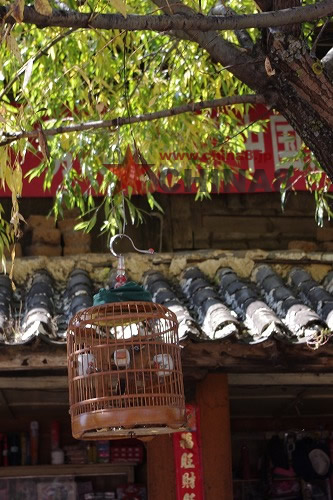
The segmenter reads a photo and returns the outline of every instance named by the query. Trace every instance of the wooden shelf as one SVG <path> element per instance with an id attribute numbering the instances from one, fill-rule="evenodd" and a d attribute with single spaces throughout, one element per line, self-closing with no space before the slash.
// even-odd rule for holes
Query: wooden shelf
<path id="1" fill-rule="evenodd" d="M 250 479 L 233 479 L 233 482 L 243 483 L 250 482 L 260 482 L 260 478 L 252 478 Z"/>
<path id="2" fill-rule="evenodd" d="M 0 478 L 17 478 L 24 477 L 29 478 L 38 477 L 69 476 L 82 476 L 107 475 L 126 476 L 129 483 L 134 482 L 134 464 L 129 464 L 84 464 L 76 465 L 72 464 L 56 465 L 17 466 L 0 467 Z"/>

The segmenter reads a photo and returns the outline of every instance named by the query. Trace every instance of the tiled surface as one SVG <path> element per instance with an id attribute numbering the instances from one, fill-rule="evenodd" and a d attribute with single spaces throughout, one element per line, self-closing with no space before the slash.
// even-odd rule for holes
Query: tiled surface
<path id="1" fill-rule="evenodd" d="M 65 288 L 59 289 L 47 271 L 43 270 L 37 271 L 25 286 L 13 291 L 8 276 L 0 276 L 0 342 L 7 344 L 22 344 L 30 342 L 38 337 L 50 343 L 65 342 L 66 330 L 68 321 L 78 310 L 91 306 L 93 302 L 93 285 L 89 276 L 85 271 L 78 269 L 71 273 Z"/>
<path id="2" fill-rule="evenodd" d="M 327 275 L 322 285 L 314 281 L 308 273 L 301 268 L 292 268 L 287 283 L 266 264 L 255 267 L 251 280 L 240 279 L 231 268 L 222 268 L 217 271 L 214 283 L 210 282 L 204 274 L 196 267 L 189 268 L 184 271 L 178 287 L 171 287 L 169 282 L 159 273 L 146 274 L 145 284 L 151 291 L 155 300 L 168 307 L 170 303 L 174 309 L 177 300 L 192 317 L 210 339 L 219 339 L 234 336 L 241 341 L 254 344 L 265 340 L 270 337 L 293 343 L 317 343 L 319 338 L 324 342 L 332 326 L 333 295 L 329 292 L 333 287 L 333 272 Z M 180 335 L 187 334 L 184 328 Z M 177 297 L 172 297 L 172 293 L 177 293 Z M 194 329 L 191 324 L 191 334 Z"/>
<path id="3" fill-rule="evenodd" d="M 249 280 L 241 279 L 231 268 L 219 268 L 213 282 L 196 267 L 187 267 L 178 280 L 172 282 L 159 272 L 151 271 L 145 274 L 143 284 L 153 294 L 153 300 L 162 304 L 174 311 L 179 321 L 179 334 L 181 339 L 190 338 L 195 341 L 233 338 L 241 342 L 256 344 L 272 337 L 283 342 L 316 344 L 326 342 L 333 327 L 333 271 L 329 272 L 321 283 L 316 282 L 302 267 L 293 267 L 287 279 L 283 279 L 268 265 L 262 264 L 255 267 Z M 59 288 L 45 269 L 37 271 L 26 285 L 13 291 L 9 279 L 5 276 L 0 276 L 0 341 L 5 344 L 17 344 L 28 343 L 38 337 L 50 343 L 65 342 L 66 326 L 70 317 L 83 308 L 90 307 L 96 290 L 87 272 L 77 268 L 71 274 L 65 287 Z"/>

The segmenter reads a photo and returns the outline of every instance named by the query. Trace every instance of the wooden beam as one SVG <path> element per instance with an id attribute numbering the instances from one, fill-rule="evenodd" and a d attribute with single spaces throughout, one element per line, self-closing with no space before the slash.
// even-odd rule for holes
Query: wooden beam
<path id="1" fill-rule="evenodd" d="M 4 409 L 4 412 L 7 416 L 11 418 L 15 418 L 15 416 L 8 404 L 7 400 L 2 390 L 0 390 L 0 403 L 1 409 Z"/>
<path id="2" fill-rule="evenodd" d="M 228 382 L 226 374 L 215 374 L 208 374 L 205 379 L 197 384 L 196 393 L 196 400 L 199 406 L 200 412 L 200 426 L 202 453 L 205 500 L 233 500 L 232 485 L 232 474 L 231 441 L 228 388 Z"/>
<path id="3" fill-rule="evenodd" d="M 290 429 L 304 429 L 307 431 L 318 431 L 318 421 L 320 421 L 320 425 L 322 430 L 331 432 L 333 429 L 333 414 L 328 414 L 324 415 L 300 416 L 282 416 L 279 418 L 272 418 L 272 416 L 262 416 L 264 415 L 249 417 L 248 415 L 240 417 L 235 417 L 231 419 L 231 425 L 232 433 L 247 433 L 251 435 L 256 432 L 262 433 L 267 432 L 271 432 L 290 431 Z"/>
<path id="4" fill-rule="evenodd" d="M 67 376 L 49 376 L 27 377 L 10 377 L 2 376 L 0 379 L 0 390 L 9 389 L 39 390 L 66 390 L 68 387 L 68 380 Z"/>
<path id="5" fill-rule="evenodd" d="M 238 374 L 228 374 L 228 380 L 229 386 L 252 386 L 262 385 L 268 386 L 297 385 L 324 385 L 333 386 L 333 373 L 289 373 L 276 373 L 254 374 L 256 373 Z"/>
<path id="6" fill-rule="evenodd" d="M 68 401 L 40 401 L 32 400 L 28 402 L 26 400 L 24 401 L 14 401 L 10 404 L 12 408 L 21 407 L 25 407 L 29 404 L 29 407 L 51 407 L 49 406 L 56 407 L 64 407 L 68 408 L 70 406 L 69 405 Z"/>
<path id="7" fill-rule="evenodd" d="M 218 370 L 222 372 L 238 374 L 244 373 L 248 374 L 265 373 L 269 370 L 272 373 L 301 373 L 305 376 L 310 373 L 323 374 L 333 374 L 333 344 L 327 344 L 316 350 L 311 350 L 305 345 L 287 344 L 270 339 L 260 344 L 250 345 L 228 340 L 198 342 L 186 341 L 182 343 L 182 362 L 185 376 L 194 380 L 203 376 L 206 371 Z M 47 344 L 38 341 L 30 345 L 0 346 L 0 372 L 16 372 L 20 371 L 49 372 L 56 372 L 65 375 L 67 368 L 66 345 Z M 313 375 L 314 382 L 318 375 Z"/>
<path id="8" fill-rule="evenodd" d="M 236 395 L 230 395 L 230 400 L 250 401 L 253 400 L 269 400 L 267 401 L 276 400 L 286 400 L 295 399 L 295 394 L 283 394 L 277 395 L 279 394 L 271 395 L 267 394 L 245 395 L 244 396 L 240 394 Z M 333 394 L 327 394 L 323 392 L 312 394 L 307 392 L 302 395 L 302 400 L 329 399 L 333 399 Z"/>
<path id="9" fill-rule="evenodd" d="M 147 442 L 147 478 L 148 496 L 149 500 L 156 500 L 160 498 L 164 500 L 176 500 L 176 485 L 174 459 L 173 444 L 172 436 L 168 435 L 160 435 Z"/>
<path id="10" fill-rule="evenodd" d="M 26 371 L 37 370 L 46 371 L 63 370 L 67 369 L 67 362 L 66 345 L 58 345 L 54 344 L 50 345 L 43 342 L 37 341 L 36 343 L 25 345 L 1 346 L 0 349 L 0 371 Z"/>
<path id="11" fill-rule="evenodd" d="M 182 363 L 188 377 L 190 371 L 194 372 L 199 369 L 205 368 L 211 371 L 216 370 L 227 373 L 266 373 L 267 371 L 279 373 L 333 373 L 333 344 L 327 344 L 315 350 L 310 349 L 305 345 L 284 343 L 271 339 L 256 345 L 243 344 L 234 340 L 208 341 L 195 343 L 187 340 L 182 351 Z"/>
<path id="12" fill-rule="evenodd" d="M 114 476 L 125 476 L 128 482 L 134 482 L 134 464 L 77 464 L 65 464 L 61 465 L 39 465 L 0 467 L 0 478 L 27 477 L 32 477 L 67 476 Z"/>
<path id="13" fill-rule="evenodd" d="M 282 405 L 282 407 L 277 410 L 273 415 L 273 417 L 280 418 L 284 415 L 287 414 L 289 409 L 295 408 L 297 412 L 297 406 L 307 394 L 308 390 L 307 388 L 303 388 L 292 400 Z"/>

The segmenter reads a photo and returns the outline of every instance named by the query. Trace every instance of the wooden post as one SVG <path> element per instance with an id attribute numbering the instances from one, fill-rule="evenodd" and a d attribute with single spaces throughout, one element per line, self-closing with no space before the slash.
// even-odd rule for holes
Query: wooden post
<path id="1" fill-rule="evenodd" d="M 147 478 L 148 500 L 158 500 L 163 498 L 163 500 L 176 500 L 176 486 L 174 461 L 173 442 L 172 435 L 160 435 L 147 442 Z"/>
<path id="2" fill-rule="evenodd" d="M 205 379 L 197 384 L 196 391 L 196 400 L 200 410 L 200 428 L 202 451 L 204 489 L 205 495 L 205 500 L 233 500 L 232 483 L 232 468 L 231 445 L 230 422 L 229 408 L 228 381 L 226 374 L 213 373 L 215 374 L 208 374 Z"/>

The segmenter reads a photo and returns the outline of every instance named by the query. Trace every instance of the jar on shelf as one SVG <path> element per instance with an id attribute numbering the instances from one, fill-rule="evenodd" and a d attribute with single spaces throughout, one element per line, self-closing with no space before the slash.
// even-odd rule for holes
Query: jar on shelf
<path id="1" fill-rule="evenodd" d="M 96 442 L 97 460 L 98 463 L 109 463 L 110 461 L 110 445 L 108 440 L 102 440 Z"/>

